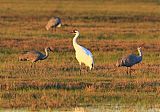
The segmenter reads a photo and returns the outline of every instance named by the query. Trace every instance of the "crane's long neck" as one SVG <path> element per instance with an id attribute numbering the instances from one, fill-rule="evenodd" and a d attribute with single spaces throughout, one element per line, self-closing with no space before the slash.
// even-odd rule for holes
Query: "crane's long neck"
<path id="1" fill-rule="evenodd" d="M 141 49 L 138 49 L 139 56 L 142 57 L 142 53 Z"/>
<path id="2" fill-rule="evenodd" d="M 143 56 L 141 49 L 138 49 L 139 56 L 137 58 L 137 63 L 141 62 L 142 60 L 142 54 Z"/>
<path id="3" fill-rule="evenodd" d="M 48 48 L 45 48 L 45 56 L 41 59 L 45 59 L 49 56 L 48 49 Z"/>
<path id="4" fill-rule="evenodd" d="M 78 45 L 76 40 L 79 35 L 79 33 L 78 31 L 73 39 L 73 45 L 76 50 L 77 45 L 78 46 L 80 45 Z"/>

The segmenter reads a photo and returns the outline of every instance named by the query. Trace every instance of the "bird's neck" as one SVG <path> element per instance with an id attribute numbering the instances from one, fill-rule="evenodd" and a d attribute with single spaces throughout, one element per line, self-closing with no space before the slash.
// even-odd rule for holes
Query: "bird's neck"
<path id="1" fill-rule="evenodd" d="M 142 57 L 142 51 L 140 50 L 138 50 L 139 56 Z"/>
<path id="2" fill-rule="evenodd" d="M 80 46 L 78 45 L 76 40 L 79 35 L 79 33 L 76 33 L 75 37 L 73 39 L 73 45 L 75 49 L 77 46 Z"/>
<path id="3" fill-rule="evenodd" d="M 138 50 L 139 56 L 137 58 L 138 63 L 142 61 L 142 51 L 140 49 Z"/>
<path id="4" fill-rule="evenodd" d="M 44 55 L 43 59 L 46 59 L 49 55 L 47 48 L 45 48 L 45 57 Z"/>

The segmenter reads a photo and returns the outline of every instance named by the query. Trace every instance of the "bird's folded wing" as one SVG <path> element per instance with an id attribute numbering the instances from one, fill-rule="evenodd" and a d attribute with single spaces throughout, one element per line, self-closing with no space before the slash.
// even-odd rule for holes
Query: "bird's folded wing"
<path id="1" fill-rule="evenodd" d="M 54 25 L 55 25 L 56 20 L 53 18 L 49 20 L 47 26 L 50 27 Z"/>
<path id="2" fill-rule="evenodd" d="M 30 56 L 32 57 L 35 58 L 39 57 L 41 53 L 37 51 L 33 51 L 35 50 L 31 51 L 27 53 L 29 57 Z"/>
<path id="3" fill-rule="evenodd" d="M 87 49 L 83 47 L 82 48 L 83 50 L 88 56 L 93 57 L 92 53 Z"/>

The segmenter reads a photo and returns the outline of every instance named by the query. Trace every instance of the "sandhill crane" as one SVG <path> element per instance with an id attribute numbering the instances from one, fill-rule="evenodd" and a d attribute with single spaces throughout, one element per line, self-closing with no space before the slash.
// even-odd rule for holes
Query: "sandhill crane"
<path id="1" fill-rule="evenodd" d="M 76 58 L 78 60 L 80 67 L 80 75 L 81 73 L 81 64 L 83 63 L 90 68 L 90 71 L 93 67 L 94 69 L 94 62 L 92 53 L 87 49 L 85 47 L 81 46 L 78 44 L 77 44 L 76 40 L 79 35 L 79 31 L 75 30 L 74 29 L 71 33 L 75 34 L 74 38 L 73 39 L 73 46 L 75 50 Z"/>
<path id="2" fill-rule="evenodd" d="M 45 54 L 43 54 L 40 52 L 35 50 L 27 51 L 26 51 L 19 56 L 19 60 L 22 61 L 28 61 L 35 62 L 39 60 L 43 60 L 47 58 L 49 54 L 48 55 L 48 51 L 52 51 L 50 47 L 46 47 L 45 50 Z"/>
<path id="3" fill-rule="evenodd" d="M 51 28 L 55 28 L 55 32 L 57 27 L 61 27 L 62 23 L 61 24 L 61 19 L 59 17 L 55 17 L 55 16 L 51 18 L 48 22 L 46 26 L 45 25 L 46 30 L 49 30 Z"/>
<path id="4" fill-rule="evenodd" d="M 119 67 L 123 66 L 127 67 L 127 75 L 128 73 L 128 67 L 130 67 L 130 76 L 131 74 L 131 67 L 136 64 L 141 62 L 142 60 L 142 52 L 141 47 L 139 47 L 137 48 L 139 55 L 139 56 L 132 54 L 122 58 L 118 61 L 117 60 L 116 66 Z"/>

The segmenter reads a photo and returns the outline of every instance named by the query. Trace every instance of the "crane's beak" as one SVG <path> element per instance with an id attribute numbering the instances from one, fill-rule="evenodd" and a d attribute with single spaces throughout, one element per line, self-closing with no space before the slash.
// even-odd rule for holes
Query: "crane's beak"
<path id="1" fill-rule="evenodd" d="M 73 34 L 75 32 L 73 31 L 69 32 Z"/>
<path id="2" fill-rule="evenodd" d="M 77 30 L 73 30 L 69 33 L 71 33 L 75 34 L 76 32 L 75 31 Z"/>
<path id="3" fill-rule="evenodd" d="M 49 49 L 52 53 L 54 50 L 54 48 L 53 47 L 49 47 Z"/>

